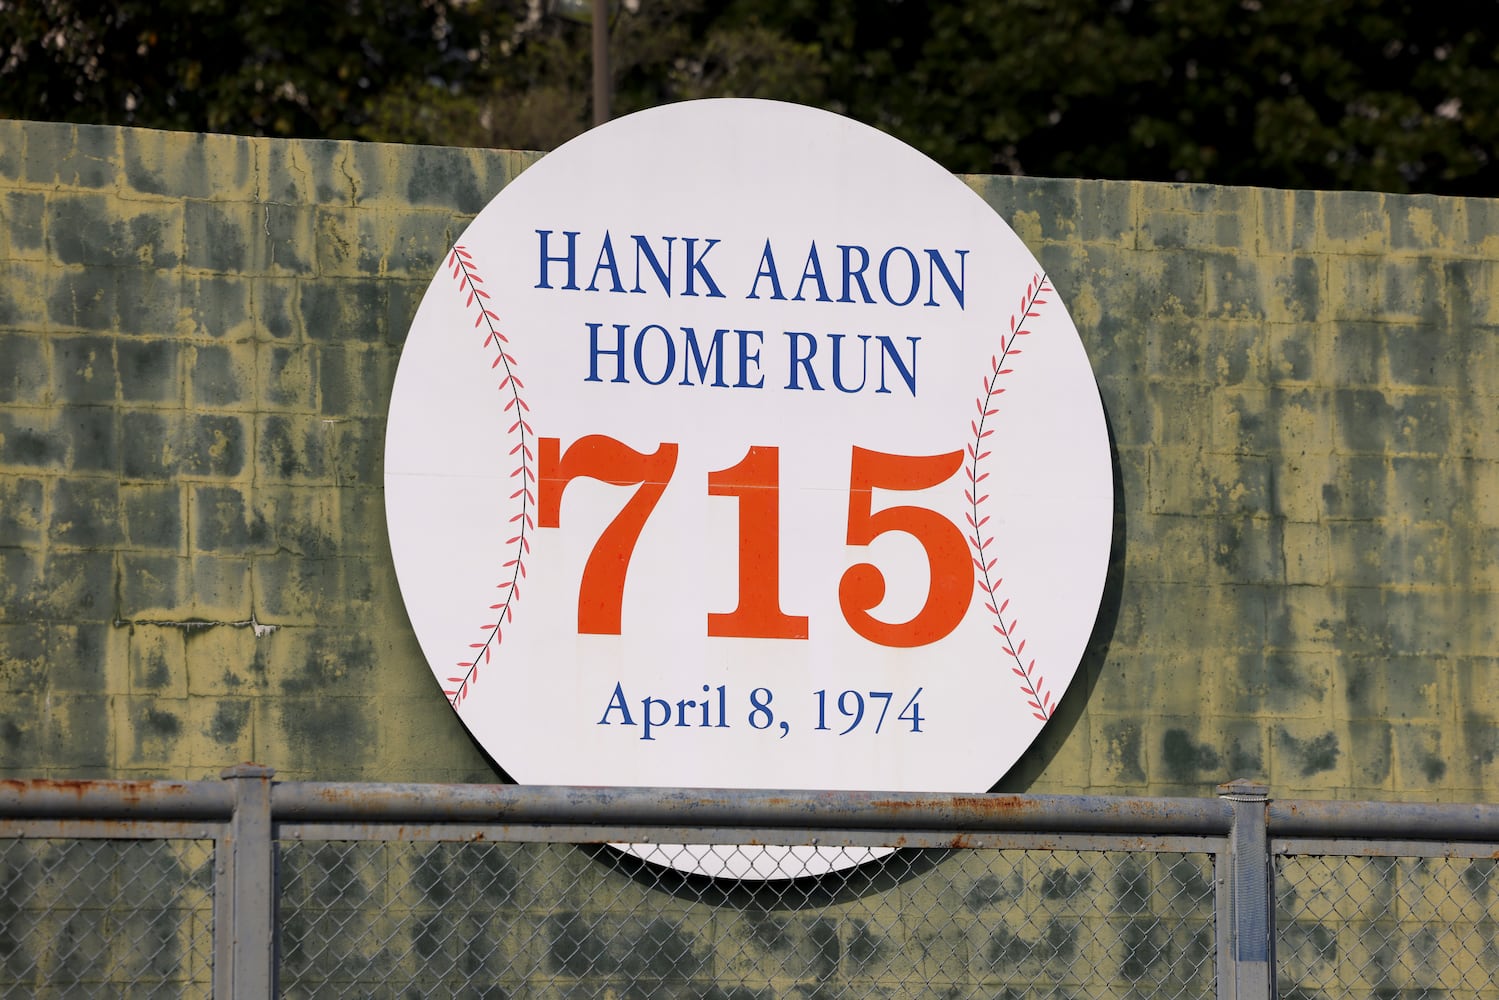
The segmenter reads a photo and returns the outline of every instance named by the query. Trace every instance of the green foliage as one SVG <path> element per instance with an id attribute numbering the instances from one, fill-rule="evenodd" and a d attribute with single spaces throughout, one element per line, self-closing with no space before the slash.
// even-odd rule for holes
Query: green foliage
<path id="1" fill-rule="evenodd" d="M 15 117 L 289 136 L 354 136 L 366 133 L 373 105 L 382 97 L 435 79 L 456 90 L 487 73 L 488 39 L 508 30 L 508 15 L 491 4 L 446 0 L 257 0 L 251 4 L 221 0 L 0 0 L 0 38 L 6 39 L 0 78 L 0 114 Z"/>
<path id="2" fill-rule="evenodd" d="M 887 129 L 957 171 L 1490 195 L 1499 193 L 1499 0 L 1481 0 L 1455 18 L 1405 0 L 786 0 L 628 0 L 617 7 L 610 29 L 616 114 L 670 101 L 718 96 L 764 97 L 822 106 Z M 545 14 L 546 0 L 261 0 L 122 0 L 109 6 L 77 0 L 0 0 L 0 115 L 191 129 L 548 149 L 584 130 L 590 120 L 590 27 Z"/>
<path id="3" fill-rule="evenodd" d="M 1081 0 L 989 0 L 936 6 L 917 61 L 910 140 L 955 169 L 1280 186 L 1478 193 L 1499 191 L 1499 176 L 1490 154 L 1499 136 L 1492 110 L 1499 82 L 1494 28 L 1499 5 L 1487 2 L 1489 17 L 1433 18 L 1415 4 L 1376 0 L 1321 0 L 1313 4 L 1271 0 L 1139 0 L 1102 4 Z"/>

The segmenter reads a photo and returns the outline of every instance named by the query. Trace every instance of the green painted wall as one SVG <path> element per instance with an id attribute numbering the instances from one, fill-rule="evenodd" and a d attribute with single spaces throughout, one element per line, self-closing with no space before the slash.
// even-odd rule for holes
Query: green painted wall
<path id="1" fill-rule="evenodd" d="M 470 218 L 533 158 L 521 153 L 213 136 L 0 121 L 0 776 L 206 776 L 239 759 L 265 762 L 286 779 L 491 780 L 495 774 L 471 744 L 428 673 L 406 620 L 385 543 L 381 490 L 382 419 L 403 336 L 439 260 Z M 1491 800 L 1499 790 L 1499 606 L 1499 203 L 1481 200 L 986 177 L 970 181 L 1033 248 L 1068 303 L 1093 361 L 1116 443 L 1120 487 L 1117 558 L 1094 645 L 1055 722 L 1004 787 L 1053 792 L 1204 794 L 1230 776 L 1266 779 L 1279 796 Z"/>

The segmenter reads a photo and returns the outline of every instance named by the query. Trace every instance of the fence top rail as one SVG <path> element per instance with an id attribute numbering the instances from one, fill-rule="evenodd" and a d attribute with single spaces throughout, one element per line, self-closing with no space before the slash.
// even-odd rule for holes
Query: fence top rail
<path id="1" fill-rule="evenodd" d="M 1289 800 L 1269 801 L 1266 811 L 1267 832 L 1271 837 L 1355 837 L 1362 840 L 1454 841 L 1499 843 L 1499 805 L 1480 803 L 1403 803 L 1359 801 Z"/>
<path id="2" fill-rule="evenodd" d="M 48 779 L 0 779 L 0 819 L 103 819 L 228 820 L 233 813 L 234 793 L 228 784 L 218 781 Z"/>
<path id="3" fill-rule="evenodd" d="M 295 822 L 424 822 L 574 824 L 647 827 L 718 826 L 770 828 L 891 830 L 936 830 L 1223 835 L 1230 829 L 1231 805 L 1218 799 L 1045 795 L 946 795 L 900 792 L 813 791 L 490 785 L 297 783 L 273 785 L 272 810 L 275 820 Z"/>
<path id="4" fill-rule="evenodd" d="M 1232 824 L 1233 803 L 1226 798 L 1164 798 L 1064 795 L 957 794 L 863 791 L 808 791 L 554 786 L 538 785 L 287 782 L 270 785 L 272 819 L 292 823 L 426 823 L 559 825 L 896 831 L 956 831 L 1147 835 L 1227 835 Z M 236 795 L 232 781 L 45 779 L 0 779 L 0 819 L 146 819 L 224 822 L 232 817 Z M 1263 808 L 1268 835 L 1283 838 L 1349 837 L 1415 841 L 1447 840 L 1499 844 L 1499 804 L 1468 804 L 1269 799 Z M 225 777 L 272 779 L 268 767 L 226 770 Z"/>

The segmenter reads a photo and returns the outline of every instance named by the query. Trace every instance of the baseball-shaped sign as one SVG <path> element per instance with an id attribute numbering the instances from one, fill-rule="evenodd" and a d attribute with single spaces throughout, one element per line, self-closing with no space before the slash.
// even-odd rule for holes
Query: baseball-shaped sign
<path id="1" fill-rule="evenodd" d="M 386 430 L 385 495 L 391 547 L 408 614 L 443 694 L 484 749 L 519 782 L 553 784 L 983 792 L 1005 774 L 1053 714 L 1078 665 L 1098 609 L 1110 545 L 1113 506 L 1109 448 L 1097 387 L 1079 337 L 1051 280 L 1005 222 L 955 176 L 893 137 L 828 112 L 768 101 L 715 100 L 663 106 L 605 124 L 550 153 L 501 191 L 454 245 L 420 305 L 401 356 Z"/>

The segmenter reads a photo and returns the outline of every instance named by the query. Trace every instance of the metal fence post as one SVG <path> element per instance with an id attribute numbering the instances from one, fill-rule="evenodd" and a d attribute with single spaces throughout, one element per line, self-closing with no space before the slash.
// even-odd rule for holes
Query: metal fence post
<path id="1" fill-rule="evenodd" d="M 1227 968 L 1220 969 L 1219 996 L 1225 1000 L 1273 1000 L 1275 987 L 1272 940 L 1273 921 L 1270 866 L 1266 821 L 1269 786 L 1242 779 L 1218 786 L 1218 796 L 1232 804 L 1233 814 L 1227 871 L 1228 927 L 1219 931 L 1227 934 L 1227 948 L 1219 951 L 1225 956 Z"/>
<path id="2" fill-rule="evenodd" d="M 274 847 L 271 826 L 270 792 L 273 768 L 247 763 L 226 768 L 220 775 L 234 788 L 234 811 L 216 854 L 214 1000 L 271 1000 L 275 982 L 274 941 L 275 900 L 273 895 Z"/>

